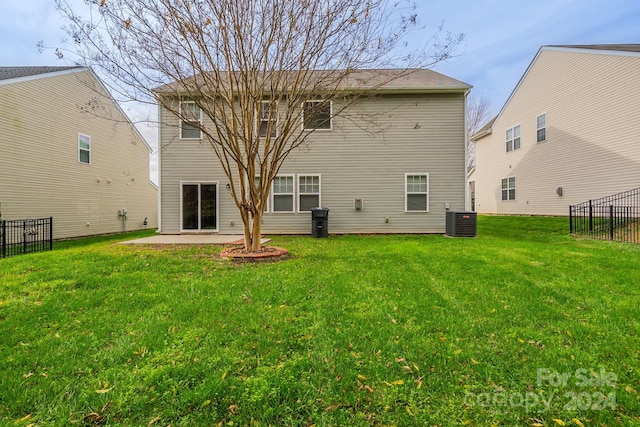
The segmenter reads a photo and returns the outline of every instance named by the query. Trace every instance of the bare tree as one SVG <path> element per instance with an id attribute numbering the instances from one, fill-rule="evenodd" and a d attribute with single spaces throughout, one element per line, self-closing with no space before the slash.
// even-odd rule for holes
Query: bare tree
<path id="1" fill-rule="evenodd" d="M 467 99 L 467 140 L 466 144 L 467 160 L 467 171 L 470 171 L 475 165 L 475 143 L 471 140 L 471 136 L 473 136 L 488 119 L 490 105 L 488 99 L 483 95 L 478 97 L 472 93 Z"/>
<path id="2" fill-rule="evenodd" d="M 157 103 L 174 115 L 187 127 L 209 143 L 231 184 L 231 192 L 243 222 L 245 250 L 260 250 L 261 219 L 268 199 L 271 184 L 288 155 L 302 144 L 313 131 L 304 130 L 303 120 L 318 128 L 335 116 L 344 115 L 353 103 L 393 80 L 406 76 L 418 68 L 425 68 L 450 57 L 464 35 L 451 35 L 438 28 L 423 47 L 413 50 L 403 39 L 418 25 L 415 5 L 405 0 L 86 0 L 90 16 L 82 17 L 64 0 L 56 0 L 57 8 L 70 22 L 67 28 L 82 63 L 107 76 L 107 82 L 120 98 Z M 393 73 L 368 71 L 388 68 L 397 68 Z"/>

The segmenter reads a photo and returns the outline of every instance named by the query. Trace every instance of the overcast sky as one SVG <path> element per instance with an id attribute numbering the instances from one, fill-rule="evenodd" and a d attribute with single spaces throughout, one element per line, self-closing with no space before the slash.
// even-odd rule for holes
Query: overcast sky
<path id="1" fill-rule="evenodd" d="M 420 24 L 425 29 L 411 35 L 418 38 L 430 36 L 442 22 L 445 29 L 453 33 L 464 33 L 466 36 L 455 57 L 436 66 L 435 70 L 473 85 L 475 94 L 486 97 L 490 103 L 491 116 L 498 113 L 540 47 L 544 45 L 577 44 L 640 43 L 640 0 L 540 0 L 536 2 L 520 0 L 416 0 Z M 54 8 L 54 0 L 0 0 L 0 66 L 42 65 L 68 65 L 58 60 L 52 50 L 38 51 L 37 45 L 40 40 L 47 46 L 59 46 L 64 34 L 60 27 L 64 24 Z M 154 148 L 156 144 L 155 129 L 142 127 L 141 131 Z M 128 114 L 135 116 L 136 112 L 124 107 Z"/>

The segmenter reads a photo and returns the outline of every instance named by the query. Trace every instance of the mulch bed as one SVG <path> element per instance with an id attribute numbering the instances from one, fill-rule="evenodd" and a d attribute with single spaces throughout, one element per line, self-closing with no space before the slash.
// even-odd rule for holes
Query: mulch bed
<path id="1" fill-rule="evenodd" d="M 243 245 L 235 245 L 233 246 L 229 246 L 223 249 L 220 253 L 220 257 L 224 259 L 229 259 L 235 262 L 271 262 L 286 259 L 289 257 L 289 251 L 283 248 L 271 246 L 263 246 L 260 251 L 249 251 L 245 250 Z"/>

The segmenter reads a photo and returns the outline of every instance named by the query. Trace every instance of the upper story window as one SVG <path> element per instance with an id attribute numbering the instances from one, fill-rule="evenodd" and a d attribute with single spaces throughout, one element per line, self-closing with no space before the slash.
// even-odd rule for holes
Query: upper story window
<path id="1" fill-rule="evenodd" d="M 184 101 L 180 103 L 180 112 L 182 119 L 180 122 L 180 139 L 201 139 L 201 131 L 199 127 L 202 121 L 202 113 L 200 107 L 193 101 Z"/>
<path id="2" fill-rule="evenodd" d="M 91 137 L 87 135 L 82 134 L 78 134 L 78 162 L 83 163 L 90 164 L 90 160 L 91 156 L 90 154 L 91 150 Z"/>
<path id="3" fill-rule="evenodd" d="M 515 200 L 516 196 L 516 177 L 508 177 L 506 178 L 502 178 L 501 183 L 501 197 L 502 201 L 506 201 Z"/>
<path id="4" fill-rule="evenodd" d="M 405 174 L 405 212 L 428 212 L 429 207 L 428 198 L 428 191 L 429 183 L 428 174 Z"/>
<path id="5" fill-rule="evenodd" d="M 264 138 L 268 135 L 273 138 L 277 136 L 277 104 L 269 101 L 261 101 L 258 112 L 258 132 L 260 138 Z"/>
<path id="6" fill-rule="evenodd" d="M 305 130 L 332 130 L 332 103 L 330 102 L 320 100 L 304 101 L 303 108 L 303 125 Z"/>
<path id="7" fill-rule="evenodd" d="M 506 130 L 506 151 L 508 152 L 519 149 L 521 144 L 521 132 L 520 125 L 518 125 L 513 127 Z"/>
<path id="8" fill-rule="evenodd" d="M 300 212 L 309 211 L 313 208 L 321 206 L 320 197 L 320 175 L 298 175 L 298 204 Z"/>
<path id="9" fill-rule="evenodd" d="M 546 113 L 544 113 L 537 116 L 536 120 L 537 138 L 537 143 L 542 142 L 546 140 L 546 126 L 547 128 L 546 119 Z"/>

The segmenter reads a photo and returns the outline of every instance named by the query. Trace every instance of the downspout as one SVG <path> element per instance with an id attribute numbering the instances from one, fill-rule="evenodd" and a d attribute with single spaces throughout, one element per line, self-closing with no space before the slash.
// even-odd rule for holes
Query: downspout
<path id="1" fill-rule="evenodd" d="M 157 133 L 158 137 L 157 144 L 157 158 L 158 170 L 157 175 L 158 181 L 157 185 L 158 189 L 157 206 L 157 234 L 161 234 L 162 230 L 162 218 L 161 214 L 162 198 L 162 186 L 161 173 L 162 169 L 161 160 L 162 134 L 161 107 L 159 102 L 157 106 L 158 122 Z"/>

